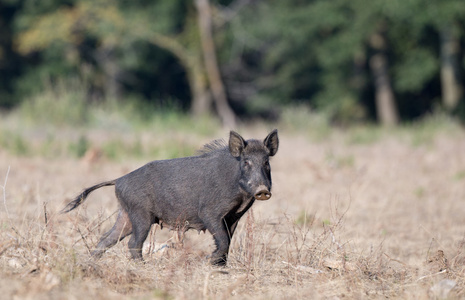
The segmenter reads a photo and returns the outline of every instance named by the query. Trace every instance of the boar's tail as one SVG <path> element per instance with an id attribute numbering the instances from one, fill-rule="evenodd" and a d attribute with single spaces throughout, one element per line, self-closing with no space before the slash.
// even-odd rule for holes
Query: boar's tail
<path id="1" fill-rule="evenodd" d="M 76 208 L 84 202 L 84 201 L 91 192 L 102 187 L 107 186 L 115 185 L 116 181 L 112 180 L 95 185 L 86 189 L 72 201 L 65 206 L 61 211 L 61 213 L 66 213 Z"/>

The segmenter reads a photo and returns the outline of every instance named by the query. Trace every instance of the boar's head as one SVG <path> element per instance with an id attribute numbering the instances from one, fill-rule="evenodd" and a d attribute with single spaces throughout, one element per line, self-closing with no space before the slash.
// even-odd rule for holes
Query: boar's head
<path id="1" fill-rule="evenodd" d="M 277 130 L 274 130 L 262 141 L 252 139 L 246 141 L 237 133 L 233 131 L 230 132 L 229 146 L 229 150 L 232 156 L 239 160 L 240 164 L 241 176 L 239 182 L 241 189 L 248 195 L 252 196 L 257 200 L 268 200 L 271 196 L 271 187 L 272 183 L 271 176 L 271 171 L 269 161 L 269 157 L 274 156 L 278 150 L 279 142 Z"/>

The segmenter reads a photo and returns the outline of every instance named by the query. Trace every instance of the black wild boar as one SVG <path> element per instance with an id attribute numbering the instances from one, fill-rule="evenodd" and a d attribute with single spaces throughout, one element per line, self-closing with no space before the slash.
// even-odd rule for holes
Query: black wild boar
<path id="1" fill-rule="evenodd" d="M 142 247 L 152 224 L 168 225 L 172 228 L 185 231 L 189 229 L 208 230 L 213 236 L 216 248 L 211 257 L 211 263 L 215 265 L 226 265 L 230 242 L 240 218 L 253 204 L 255 200 L 268 200 L 271 196 L 271 173 L 269 157 L 276 154 L 279 144 L 278 133 L 275 129 L 262 141 L 253 139 L 245 141 L 237 132 L 231 131 L 228 145 L 221 139 L 206 145 L 197 156 L 156 161 L 151 162 L 132 172 L 117 179 L 101 183 L 86 189 L 63 209 L 63 213 L 69 212 L 79 206 L 92 191 L 104 186 L 115 185 L 115 192 L 121 207 L 115 225 L 102 236 L 92 255 L 99 258 L 105 250 L 132 233 L 128 246 L 133 259 L 142 259 Z"/>

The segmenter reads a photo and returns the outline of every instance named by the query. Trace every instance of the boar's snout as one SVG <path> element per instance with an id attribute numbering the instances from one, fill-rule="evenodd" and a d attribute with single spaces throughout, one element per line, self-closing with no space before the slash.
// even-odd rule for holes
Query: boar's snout
<path id="1" fill-rule="evenodd" d="M 270 199 L 272 194 L 271 193 L 268 188 L 262 185 L 257 188 L 257 191 L 254 196 L 256 200 L 266 200 Z"/>

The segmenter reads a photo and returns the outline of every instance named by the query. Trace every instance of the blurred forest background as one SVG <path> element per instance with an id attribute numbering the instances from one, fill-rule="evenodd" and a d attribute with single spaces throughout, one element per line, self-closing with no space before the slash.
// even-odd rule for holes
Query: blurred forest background
<path id="1" fill-rule="evenodd" d="M 234 127 L 237 121 L 259 118 L 278 120 L 282 110 L 288 107 L 302 107 L 325 115 L 331 124 L 344 125 L 368 122 L 391 126 L 410 121 L 439 111 L 464 120 L 465 106 L 463 90 L 465 62 L 465 6 L 461 0 L 354 0 L 350 1 L 340 0 L 162 0 L 154 1 L 132 0 L 0 0 L 0 109 L 6 112 L 25 105 L 40 115 L 40 107 L 47 113 L 54 109 L 58 100 L 65 104 L 64 110 L 78 111 L 75 122 L 83 121 L 88 107 L 110 103 L 120 106 L 136 107 L 141 114 L 149 115 L 161 110 L 174 110 L 194 116 L 217 115 L 225 126 Z M 67 115 L 65 120 L 73 123 L 73 116 Z"/>

